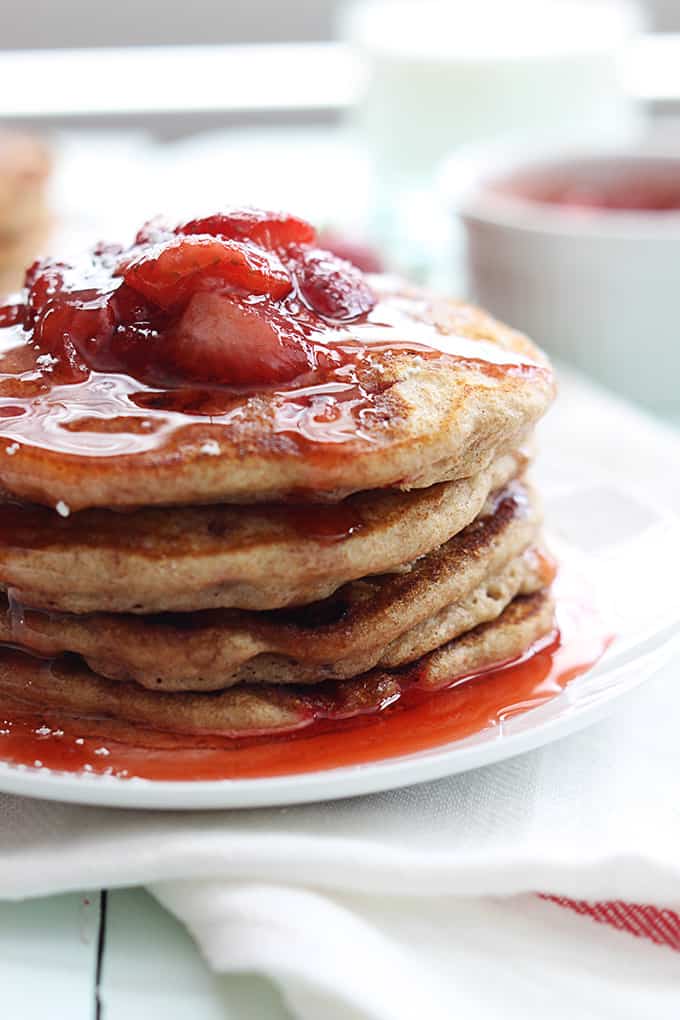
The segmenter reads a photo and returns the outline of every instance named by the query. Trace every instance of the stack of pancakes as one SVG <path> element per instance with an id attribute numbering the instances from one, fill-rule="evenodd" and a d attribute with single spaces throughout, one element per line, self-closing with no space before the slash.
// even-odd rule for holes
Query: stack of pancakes
<path id="1" fill-rule="evenodd" d="M 25 135 L 9 133 L 0 133 L 0 296 L 8 293 L 20 284 L 26 264 L 31 260 L 42 243 L 48 227 L 49 219 L 46 200 L 46 186 L 51 163 L 48 151 L 39 140 Z"/>
<path id="2" fill-rule="evenodd" d="M 0 653 L 0 692 L 30 705 L 116 719 L 173 733 L 241 735 L 293 730 L 319 717 L 343 718 L 386 706 L 410 683 L 431 690 L 520 656 L 554 627 L 549 587 L 555 569 L 542 544 L 540 508 L 525 475 L 534 426 L 553 398 L 553 380 L 548 362 L 528 340 L 466 305 L 428 305 L 420 299 L 400 304 L 401 325 L 409 315 L 466 345 L 466 358 L 428 359 L 408 350 L 385 351 L 357 374 L 371 401 L 356 435 L 326 451 L 281 430 L 281 415 L 272 412 L 281 392 L 249 396 L 226 416 L 176 427 L 163 439 L 124 455 L 86 455 L 88 432 L 69 432 L 69 442 L 84 444 L 82 456 L 0 429 L 0 483 L 12 496 L 0 509 L 0 578 L 7 604 L 0 621 Z M 122 418 L 108 419 L 103 405 L 96 438 L 119 441 Z M 137 407 L 136 440 L 142 434 Z"/>

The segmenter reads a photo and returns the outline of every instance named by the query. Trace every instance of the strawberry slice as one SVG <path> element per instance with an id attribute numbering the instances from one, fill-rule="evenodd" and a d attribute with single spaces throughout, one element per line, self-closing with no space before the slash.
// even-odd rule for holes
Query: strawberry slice
<path id="1" fill-rule="evenodd" d="M 342 321 L 354 319 L 369 312 L 375 305 L 376 298 L 358 268 L 327 251 L 316 248 L 304 248 L 295 252 L 292 267 L 300 294 L 308 306 L 324 317 Z"/>
<path id="2" fill-rule="evenodd" d="M 253 294 L 266 294 L 276 299 L 284 297 L 291 289 L 292 284 L 287 270 L 275 254 L 236 241 L 208 238 L 204 236 L 179 237 L 162 245 L 122 266 L 122 272 L 126 283 L 153 304 L 164 309 L 181 308 L 196 291 L 227 286 Z"/>
<path id="3" fill-rule="evenodd" d="M 33 340 L 38 350 L 51 354 L 60 361 L 59 375 L 62 380 L 75 381 L 85 377 L 87 370 L 83 362 L 94 341 L 98 343 L 110 336 L 115 325 L 114 316 L 108 305 L 109 293 L 95 286 L 82 287 L 88 280 L 88 268 L 78 274 L 71 265 L 46 260 L 32 264 L 26 274 L 25 283 L 28 291 L 25 308 L 25 324 L 33 327 Z M 74 278 L 82 284 L 74 288 Z"/>
<path id="4" fill-rule="evenodd" d="M 179 378 L 197 382 L 241 386 L 286 382 L 308 371 L 311 366 L 311 360 L 303 337 L 276 309 L 266 302 L 250 303 L 245 299 L 212 292 L 202 292 L 194 295 L 177 327 L 167 338 L 167 361 Z"/>
<path id="5" fill-rule="evenodd" d="M 113 328 L 113 319 L 106 306 L 83 309 L 79 303 L 79 295 L 60 296 L 47 300 L 36 317 L 33 330 L 33 337 L 36 347 L 58 359 L 59 365 L 58 374 L 61 381 L 77 382 L 87 377 L 87 367 L 83 359 L 82 352 L 89 342 L 100 337 L 102 333 L 110 333 Z"/>
<path id="6" fill-rule="evenodd" d="M 316 231 L 308 222 L 290 215 L 251 208 L 245 208 L 192 220 L 177 227 L 175 233 L 182 235 L 205 234 L 218 237 L 240 240 L 248 240 L 269 249 L 284 248 L 292 244 L 310 244 L 316 241 Z"/>
<path id="7" fill-rule="evenodd" d="M 34 340 L 41 349 L 59 357 L 67 341 L 78 351 L 86 350 L 89 341 L 95 340 L 99 343 L 104 342 L 111 334 L 115 325 L 113 313 L 106 300 L 100 299 L 96 292 L 83 291 L 57 297 L 46 302 L 36 320 L 34 328 Z"/>
<path id="8" fill-rule="evenodd" d="M 26 320 L 29 325 L 33 325 L 41 311 L 50 300 L 54 300 L 64 289 L 64 276 L 69 267 L 64 264 L 55 262 L 49 259 L 35 261 L 26 271 L 24 285 L 27 290 L 26 307 Z"/>

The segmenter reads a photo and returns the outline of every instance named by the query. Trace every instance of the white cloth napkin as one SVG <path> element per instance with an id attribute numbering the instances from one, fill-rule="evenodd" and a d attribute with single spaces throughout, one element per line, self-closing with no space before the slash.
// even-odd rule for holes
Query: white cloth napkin
<path id="1" fill-rule="evenodd" d="M 279 809 L 199 813 L 147 813 L 52 804 L 11 797 L 0 798 L 0 897 L 17 898 L 85 888 L 144 884 L 190 929 L 212 967 L 224 971 L 258 970 L 278 981 L 290 1010 L 302 1020 L 399 1020 L 574 1018 L 669 1020 L 680 1015 L 680 953 L 596 922 L 535 895 L 541 893 L 591 901 L 619 900 L 680 911 L 680 655 L 654 679 L 633 693 L 611 718 L 549 747 L 497 765 L 414 788 L 340 802 Z M 673 432 L 572 381 L 543 433 L 547 451 L 542 470 L 556 484 L 631 476 L 647 499 L 660 496 L 680 509 L 680 442 Z"/>

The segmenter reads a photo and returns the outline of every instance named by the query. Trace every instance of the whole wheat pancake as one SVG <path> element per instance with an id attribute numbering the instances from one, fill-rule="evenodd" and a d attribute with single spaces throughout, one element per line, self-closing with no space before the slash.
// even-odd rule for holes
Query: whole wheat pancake
<path id="1" fill-rule="evenodd" d="M 415 663 L 406 677 L 398 671 L 374 670 L 352 680 L 322 683 L 312 688 L 283 688 L 272 685 L 241 685 L 214 693 L 170 693 L 146 690 L 135 684 L 103 679 L 88 669 L 77 657 L 64 657 L 47 663 L 12 649 L 0 650 L 0 693 L 45 710 L 57 709 L 82 716 L 104 716 L 171 732 L 238 736 L 298 729 L 318 718 L 345 718 L 385 706 L 399 694 L 406 678 L 414 677 L 421 688 L 435 690 L 462 676 L 468 676 L 523 655 L 535 641 L 550 634 L 554 628 L 553 605 L 549 595 L 541 591 L 535 595 L 515 598 L 499 617 L 468 632 Z"/>
<path id="2" fill-rule="evenodd" d="M 27 269 L 22 290 L 0 308 L 0 689 L 2 704 L 78 716 L 89 733 L 108 722 L 112 734 L 137 726 L 162 742 L 189 734 L 192 742 L 293 731 L 319 719 L 339 720 L 385 708 L 408 692 L 435 690 L 519 657 L 554 640 L 553 606 L 548 591 L 556 567 L 541 545 L 541 508 L 524 478 L 534 426 L 555 395 L 551 364 L 527 338 L 468 305 L 440 300 L 389 277 L 368 275 L 320 246 L 313 226 L 292 215 L 256 209 L 229 209 L 185 223 L 148 222 L 130 244 L 102 243 L 79 256 L 39 259 Z M 22 195 L 10 204 L 27 237 L 29 204 Z M 0 224 L 0 261 L 14 253 L 14 233 Z"/>
<path id="3" fill-rule="evenodd" d="M 471 522 L 481 510 L 488 495 L 520 473 L 526 465 L 526 454 L 514 451 L 471 478 L 406 493 L 389 490 L 355 494 L 338 507 L 230 506 L 148 509 L 124 514 L 103 510 L 89 510 L 63 518 L 40 506 L 0 505 L 0 585 L 11 590 L 17 601 L 38 608 L 80 613 L 98 611 L 147 613 L 231 607 L 262 610 L 324 599 L 344 583 L 371 574 L 390 572 L 438 547 Z"/>
<path id="4" fill-rule="evenodd" d="M 26 264 L 32 260 L 44 241 L 49 229 L 50 221 L 46 213 L 17 237 L 0 234 L 0 301 L 20 286 Z"/>
<path id="5" fill-rule="evenodd" d="M 0 135 L 0 236 L 17 236 L 33 223 L 36 217 L 36 210 L 42 211 L 43 187 L 51 169 L 51 156 L 45 145 L 38 139 L 29 135 L 4 131 Z"/>
<path id="6" fill-rule="evenodd" d="M 45 187 L 51 164 L 51 157 L 45 146 L 37 138 L 3 131 L 0 135 L 0 299 L 20 286 L 25 268 L 34 258 L 48 231 L 50 220 L 46 205 Z"/>
<path id="7" fill-rule="evenodd" d="M 413 660 L 484 621 L 496 617 L 518 593 L 529 594 L 549 584 L 554 572 L 551 561 L 528 547 L 536 538 L 541 519 L 522 485 L 515 483 L 496 497 L 477 520 L 438 549 L 416 562 L 408 572 L 349 583 L 327 601 L 302 608 L 292 614 L 224 611 L 149 617 L 97 613 L 85 616 L 39 613 L 14 607 L 0 618 L 0 639 L 49 657 L 70 651 L 81 655 L 95 672 L 115 679 L 132 680 L 156 690 L 215 690 L 238 683 L 311 683 L 354 676 L 379 664 L 394 667 Z"/>
<path id="8" fill-rule="evenodd" d="M 355 361 L 329 375 L 313 373 L 286 386 L 262 387 L 249 393 L 191 387 L 167 391 L 151 388 L 124 374 L 95 373 L 79 383 L 52 384 L 48 365 L 35 371 L 35 354 L 18 325 L 1 329 L 0 403 L 12 411 L 0 417 L 0 486 L 15 497 L 69 510 L 85 508 L 285 500 L 337 501 L 350 493 L 389 486 L 407 490 L 467 477 L 487 468 L 502 451 L 518 446 L 547 408 L 555 391 L 549 362 L 529 340 L 468 305 L 434 301 L 389 280 L 371 281 L 381 299 L 364 322 L 329 327 L 322 337 L 328 348 L 354 352 Z"/>

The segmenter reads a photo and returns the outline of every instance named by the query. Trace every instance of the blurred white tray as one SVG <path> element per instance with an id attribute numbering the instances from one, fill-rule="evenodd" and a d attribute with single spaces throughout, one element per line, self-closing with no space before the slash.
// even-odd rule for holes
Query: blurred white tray
<path id="1" fill-rule="evenodd" d="M 105 116 L 220 112 L 234 114 L 280 111 L 334 111 L 346 108 L 356 100 L 362 82 L 356 56 L 344 44 L 328 42 L 199 46 L 177 46 L 9 51 L 0 49 L 0 118 L 97 117 L 100 124 Z M 624 67 L 629 92 L 647 103 L 680 102 L 680 35 L 645 35 L 631 49 Z"/>

